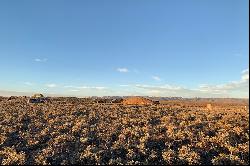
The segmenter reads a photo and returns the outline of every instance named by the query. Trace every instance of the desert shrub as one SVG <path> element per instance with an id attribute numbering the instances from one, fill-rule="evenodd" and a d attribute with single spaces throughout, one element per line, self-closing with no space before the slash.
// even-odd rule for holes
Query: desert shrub
<path id="1" fill-rule="evenodd" d="M 74 98 L 51 98 L 50 102 L 42 104 L 28 104 L 25 99 L 19 98 L 12 101 L 3 100 L 0 104 L 0 164 L 4 165 L 17 164 L 34 164 L 41 165 L 54 164 L 58 165 L 79 164 L 122 164 L 147 165 L 151 164 L 156 165 L 168 164 L 173 165 L 187 164 L 191 165 L 202 164 L 216 164 L 214 165 L 235 164 L 245 165 L 249 164 L 249 113 L 244 110 L 241 106 L 231 104 L 231 106 L 220 104 L 212 110 L 205 109 L 206 104 L 192 103 L 188 105 L 183 100 L 176 108 L 177 100 L 172 103 L 155 105 L 139 106 L 131 106 L 116 104 L 97 104 L 89 99 L 85 100 Z"/>
<path id="2" fill-rule="evenodd" d="M 16 152 L 16 151 L 13 147 L 9 148 L 11 147 L 5 147 L 4 149 L 0 151 L 0 156 L 1 164 L 4 165 L 23 165 L 25 164 L 26 156 L 24 152 L 18 152 L 20 153 Z"/>

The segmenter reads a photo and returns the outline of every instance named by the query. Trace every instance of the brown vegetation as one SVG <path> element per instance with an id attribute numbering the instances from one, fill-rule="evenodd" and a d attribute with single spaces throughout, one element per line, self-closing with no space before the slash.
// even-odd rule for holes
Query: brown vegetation
<path id="1" fill-rule="evenodd" d="M 182 164 L 241 164 L 245 165 L 249 164 L 249 112 L 245 110 L 245 105 L 229 105 L 223 104 L 217 105 L 213 103 L 213 109 L 209 111 L 206 107 L 207 101 L 202 105 L 196 106 L 196 102 L 175 101 L 173 106 L 170 101 L 164 104 L 143 106 L 135 106 L 119 104 L 99 104 L 91 101 L 91 99 L 63 98 L 50 98 L 50 102 L 34 104 L 28 104 L 25 98 L 20 98 L 9 101 L 5 98 L 1 98 L 0 103 L 0 164 L 111 164 L 169 164 L 173 165 Z"/>

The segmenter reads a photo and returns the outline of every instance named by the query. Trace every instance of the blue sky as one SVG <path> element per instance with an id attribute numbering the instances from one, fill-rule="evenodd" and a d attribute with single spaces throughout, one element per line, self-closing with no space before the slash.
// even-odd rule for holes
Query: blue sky
<path id="1" fill-rule="evenodd" d="M 91 0 L 87 1 L 77 0 L 71 1 L 67 0 L 39 1 L 28 0 L 20 1 L 16 0 L 12 1 L 2 0 L 0 6 L 0 90 L 49 93 L 81 96 L 102 95 L 136 95 L 202 97 L 249 97 L 249 76 L 248 65 L 249 53 L 249 20 L 249 2 L 245 0 L 132 0 Z"/>

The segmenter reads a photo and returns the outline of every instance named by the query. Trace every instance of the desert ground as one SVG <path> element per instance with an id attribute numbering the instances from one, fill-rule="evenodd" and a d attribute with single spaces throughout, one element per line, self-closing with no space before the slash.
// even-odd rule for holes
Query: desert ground
<path id="1" fill-rule="evenodd" d="M 69 164 L 127 164 L 150 165 L 169 164 L 173 165 L 186 164 L 212 164 L 216 165 L 221 164 L 236 164 L 245 165 L 249 164 L 249 120 L 248 99 L 184 99 L 162 100 L 158 103 L 152 102 L 147 103 L 147 100 L 134 99 L 118 102 L 110 102 L 106 100 L 87 98 L 49 98 L 45 103 L 27 103 L 28 97 L 0 97 L 0 165 L 6 165 L 19 164 L 23 165 L 32 164 L 58 164 L 62 165 Z"/>

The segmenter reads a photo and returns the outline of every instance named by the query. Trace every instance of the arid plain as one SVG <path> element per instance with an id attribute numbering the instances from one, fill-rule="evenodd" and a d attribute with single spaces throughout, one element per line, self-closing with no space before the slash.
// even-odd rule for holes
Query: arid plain
<path id="1" fill-rule="evenodd" d="M 136 164 L 144 165 L 169 164 L 175 165 L 180 164 L 240 164 L 245 165 L 249 164 L 249 116 L 248 99 L 172 99 L 146 103 L 150 100 L 139 97 L 122 100 L 83 98 L 49 98 L 43 103 L 28 103 L 28 97 L 0 97 L 0 164 L 4 165 L 17 164 Z"/>

